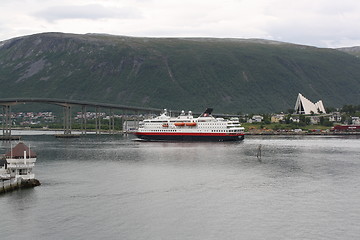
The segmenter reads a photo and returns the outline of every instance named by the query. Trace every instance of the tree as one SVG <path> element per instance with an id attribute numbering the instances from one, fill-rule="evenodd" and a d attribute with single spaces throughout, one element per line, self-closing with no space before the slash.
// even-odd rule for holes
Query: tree
<path id="1" fill-rule="evenodd" d="M 285 118 L 285 123 L 288 124 L 289 124 L 293 122 L 291 118 L 291 114 L 288 114 Z"/>
<path id="2" fill-rule="evenodd" d="M 302 123 L 306 123 L 306 119 L 305 115 L 299 115 L 299 122 Z"/>
<path id="3" fill-rule="evenodd" d="M 327 113 L 335 112 L 337 110 L 333 107 L 326 107 L 325 110 Z"/>
<path id="4" fill-rule="evenodd" d="M 341 111 L 345 113 L 352 114 L 354 114 L 356 111 L 357 107 L 356 107 L 352 105 L 345 105 L 343 106 Z"/>
<path id="5" fill-rule="evenodd" d="M 263 114 L 263 120 L 265 124 L 270 124 L 271 122 L 271 115 L 269 114 Z"/>

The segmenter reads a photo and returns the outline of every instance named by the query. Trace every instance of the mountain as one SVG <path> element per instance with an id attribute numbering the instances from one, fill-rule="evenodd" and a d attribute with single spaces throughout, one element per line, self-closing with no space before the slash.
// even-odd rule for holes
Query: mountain
<path id="1" fill-rule="evenodd" d="M 348 47 L 338 48 L 338 50 L 354 55 L 358 57 L 360 57 L 360 46 L 356 46 L 352 47 Z"/>
<path id="2" fill-rule="evenodd" d="M 350 54 L 334 49 L 326 49 L 258 39 L 173 38 L 141 38 L 95 34 L 82 35 L 59 33 L 43 33 L 6 40 L 0 43 L 0 98 L 33 97 L 85 100 L 98 102 L 169 109 L 201 111 L 207 107 L 212 107 L 219 113 L 278 112 L 293 108 L 299 92 L 314 102 L 322 98 L 325 106 L 339 107 L 345 104 L 360 104 L 360 59 Z"/>

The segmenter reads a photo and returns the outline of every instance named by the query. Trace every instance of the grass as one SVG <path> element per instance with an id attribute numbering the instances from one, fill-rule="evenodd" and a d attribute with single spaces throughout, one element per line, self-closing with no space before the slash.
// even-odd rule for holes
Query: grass
<path id="1" fill-rule="evenodd" d="M 293 124 L 288 124 L 272 123 L 268 124 L 262 123 L 242 123 L 242 125 L 245 129 L 245 131 L 256 130 L 272 131 L 272 130 L 276 131 L 277 130 L 288 130 L 301 129 L 304 131 L 308 131 L 316 129 L 321 130 L 329 130 L 332 128 L 328 126 L 316 125 L 305 125 L 301 126 L 297 124 L 291 123 Z"/>

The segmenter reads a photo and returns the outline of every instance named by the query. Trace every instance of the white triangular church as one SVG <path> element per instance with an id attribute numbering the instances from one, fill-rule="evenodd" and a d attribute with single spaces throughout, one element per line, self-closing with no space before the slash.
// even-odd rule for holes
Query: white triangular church
<path id="1" fill-rule="evenodd" d="M 307 114 L 316 113 L 314 114 L 321 113 L 326 113 L 322 100 L 320 100 L 314 104 L 309 100 L 299 93 L 295 106 L 295 113 L 300 114 Z"/>

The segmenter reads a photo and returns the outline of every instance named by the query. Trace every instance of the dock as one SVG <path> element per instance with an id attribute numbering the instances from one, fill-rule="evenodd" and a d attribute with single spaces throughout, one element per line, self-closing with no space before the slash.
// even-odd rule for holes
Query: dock
<path id="1" fill-rule="evenodd" d="M 38 179 L 20 179 L 10 178 L 1 178 L 0 181 L 0 194 L 12 191 L 19 189 L 36 187 L 41 185 Z"/>
<path id="2" fill-rule="evenodd" d="M 21 136 L 6 136 L 2 135 L 1 137 L 0 135 L 0 140 L 5 141 L 17 141 L 21 140 Z"/>
<path id="3" fill-rule="evenodd" d="M 54 135 L 56 138 L 78 138 L 82 135 L 78 134 L 58 134 Z"/>

